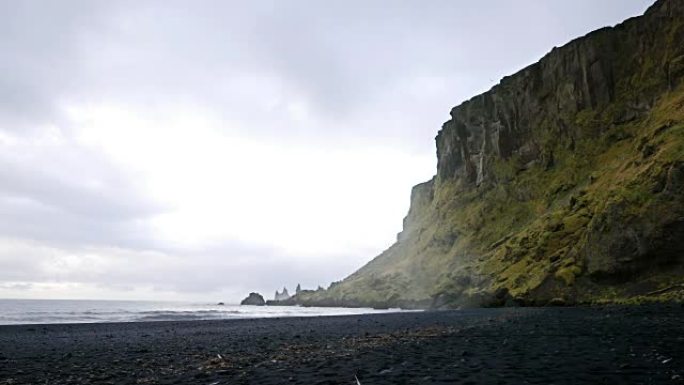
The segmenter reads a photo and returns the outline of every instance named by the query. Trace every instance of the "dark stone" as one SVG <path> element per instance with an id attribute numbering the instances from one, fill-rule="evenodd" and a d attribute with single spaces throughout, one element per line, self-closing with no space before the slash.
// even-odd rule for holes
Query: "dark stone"
<path id="1" fill-rule="evenodd" d="M 509 292 L 508 288 L 503 287 L 496 290 L 494 296 L 495 294 L 496 299 L 502 300 L 500 299 L 505 299 Z"/>
<path id="2" fill-rule="evenodd" d="M 243 305 L 249 305 L 262 306 L 266 304 L 266 303 L 262 295 L 261 294 L 252 292 L 253 293 L 250 293 L 248 297 L 242 300 L 240 304 Z"/>
<path id="3" fill-rule="evenodd" d="M 654 145 L 650 144 L 646 144 L 641 150 L 643 159 L 644 158 L 646 158 L 654 154 L 656 149 Z"/>

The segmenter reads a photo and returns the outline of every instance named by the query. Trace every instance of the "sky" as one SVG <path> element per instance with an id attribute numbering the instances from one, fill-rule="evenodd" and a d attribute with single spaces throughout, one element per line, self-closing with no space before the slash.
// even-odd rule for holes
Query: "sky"
<path id="1" fill-rule="evenodd" d="M 536 61 L 546 53 L 576 37 L 644 12 L 650 0 L 486 0 L 480 1 L 332 0 L 252 1 L 0 0 L 0 298 L 134 299 L 236 302 L 253 290 L 271 297 L 277 288 L 314 288 L 344 278 L 395 242 L 408 207 L 411 186 L 432 178 L 436 164 L 434 138 L 453 106 L 492 87 L 502 78 Z"/>

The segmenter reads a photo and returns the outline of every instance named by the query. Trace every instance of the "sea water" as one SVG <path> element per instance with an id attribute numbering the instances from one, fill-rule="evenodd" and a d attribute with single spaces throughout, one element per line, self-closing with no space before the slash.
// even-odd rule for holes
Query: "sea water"
<path id="1" fill-rule="evenodd" d="M 175 321 L 184 320 L 213 320 L 251 318 L 339 315 L 346 315 L 391 312 L 400 311 L 397 309 L 380 310 L 367 308 L 331 308 L 284 306 L 256 306 L 222 305 L 205 303 L 133 301 L 97 300 L 40 300 L 0 299 L 0 324 L 37 324 L 115 322 Z"/>

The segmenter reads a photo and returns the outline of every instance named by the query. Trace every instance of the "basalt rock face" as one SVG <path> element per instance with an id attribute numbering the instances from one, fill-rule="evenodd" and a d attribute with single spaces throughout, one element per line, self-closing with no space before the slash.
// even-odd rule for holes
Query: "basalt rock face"
<path id="1" fill-rule="evenodd" d="M 300 304 L 424 307 L 438 307 L 640 301 L 682 298 L 677 286 L 684 281 L 684 45 L 684 0 L 659 0 L 645 14 L 614 27 L 601 29 L 553 50 L 540 61 L 503 80 L 492 89 L 457 106 L 436 137 L 438 163 L 436 177 L 413 188 L 410 209 L 396 243 L 357 272 L 326 290 L 297 296 Z"/>
<path id="2" fill-rule="evenodd" d="M 655 4 L 644 17 L 628 21 L 614 28 L 604 28 L 572 42 L 561 48 L 555 48 L 542 60 L 503 80 L 491 90 L 452 109 L 451 118 L 437 136 L 438 177 L 442 180 L 460 178 L 469 183 L 477 185 L 494 178 L 492 167 L 496 161 L 514 158 L 522 165 L 540 161 L 545 168 L 553 165 L 553 150 L 555 145 L 572 146 L 575 141 L 584 139 L 589 135 L 596 136 L 602 132 L 582 132 L 583 126 L 576 123 L 579 112 L 604 110 L 611 104 L 611 122 L 598 130 L 607 130 L 611 124 L 623 123 L 647 114 L 661 95 L 677 86 L 684 72 L 684 43 L 680 26 L 684 4 L 678 1 L 668 0 Z"/>

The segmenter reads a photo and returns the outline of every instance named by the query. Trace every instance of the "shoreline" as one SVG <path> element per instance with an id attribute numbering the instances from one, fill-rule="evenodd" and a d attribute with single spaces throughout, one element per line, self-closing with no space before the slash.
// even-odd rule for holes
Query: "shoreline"
<path id="1" fill-rule="evenodd" d="M 45 325 L 49 324 L 127 322 L 176 321 L 188 320 L 188 321 L 259 318 L 310 316 L 352 314 L 379 313 L 403 311 L 399 309 L 380 310 L 367 308 L 334 308 L 224 305 L 176 302 L 178 303 L 141 302 L 133 301 L 113 303 L 102 301 L 90 301 L 84 304 L 77 301 L 51 301 L 47 300 L 25 301 L 0 300 L 0 325 L 35 324 Z"/>
<path id="2" fill-rule="evenodd" d="M 0 384 L 207 384 L 355 383 L 354 376 L 363 384 L 427 383 L 509 384 L 532 383 L 572 384 L 612 382 L 624 384 L 653 383 L 679 383 L 684 373 L 684 308 L 680 306 L 652 305 L 638 306 L 473 309 L 353 315 L 193 321 L 164 321 L 84 324 L 0 325 Z"/>
<path id="3" fill-rule="evenodd" d="M 103 321 L 65 322 L 41 323 L 8 323 L 6 324 L 0 323 L 0 328 L 11 327 L 41 327 L 64 326 L 91 325 L 118 325 L 141 324 L 168 323 L 218 322 L 244 321 L 259 320 L 278 320 L 304 318 L 351 317 L 369 315 L 377 315 L 403 313 L 414 313 L 438 311 L 444 311 L 446 310 L 426 309 L 398 309 L 390 308 L 380 312 L 357 313 L 339 314 L 319 314 L 313 315 L 300 314 L 286 315 L 264 316 L 250 316 L 216 319 L 217 318 L 197 319 L 179 319 L 149 320 L 111 321 Z M 458 311 L 461 309 L 449 309 L 449 311 Z M 352 309 L 367 309 L 365 308 L 349 308 Z"/>

